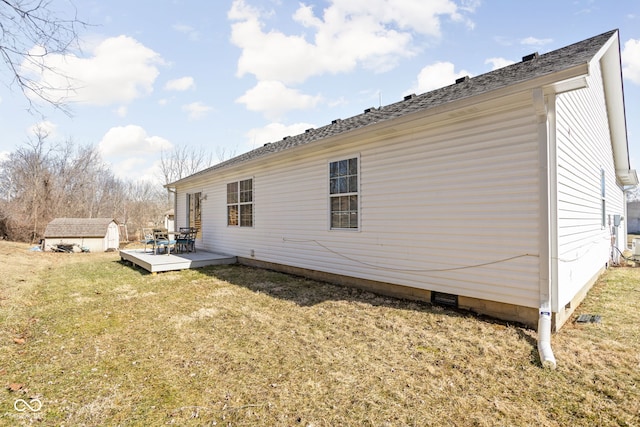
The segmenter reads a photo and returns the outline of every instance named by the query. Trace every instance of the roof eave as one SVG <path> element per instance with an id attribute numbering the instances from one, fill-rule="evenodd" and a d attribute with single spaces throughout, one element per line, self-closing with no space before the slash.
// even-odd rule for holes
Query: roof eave
<path id="1" fill-rule="evenodd" d="M 623 81 L 619 40 L 618 32 L 616 32 L 602 49 L 601 54 L 595 58 L 600 64 L 605 92 L 605 101 L 609 122 L 610 134 L 617 179 L 623 185 L 638 185 L 637 173 L 631 167 L 629 154 Z"/>

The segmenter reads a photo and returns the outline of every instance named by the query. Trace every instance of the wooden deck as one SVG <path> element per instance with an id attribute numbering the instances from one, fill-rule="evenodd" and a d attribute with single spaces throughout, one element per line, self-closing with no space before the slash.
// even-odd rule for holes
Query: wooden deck
<path id="1" fill-rule="evenodd" d="M 210 265 L 233 264 L 237 262 L 237 257 L 223 254 L 218 254 L 202 251 L 186 253 L 154 254 L 149 250 L 145 251 L 142 249 L 135 249 L 131 250 L 121 250 L 120 254 L 122 261 L 128 261 L 152 273 L 187 269 L 204 267 Z"/>

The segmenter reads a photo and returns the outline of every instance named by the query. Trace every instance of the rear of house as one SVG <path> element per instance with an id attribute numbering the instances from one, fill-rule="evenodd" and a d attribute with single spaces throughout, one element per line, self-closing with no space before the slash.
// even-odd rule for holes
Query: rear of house
<path id="1" fill-rule="evenodd" d="M 616 227 L 613 220 L 624 217 L 624 186 L 638 183 L 629 165 L 624 117 L 611 119 L 611 114 L 620 114 L 621 90 L 618 35 L 613 31 L 541 56 L 532 55 L 520 63 L 476 77 L 460 79 L 456 84 L 379 108 L 369 108 L 361 114 L 267 145 L 171 184 L 176 192 L 176 226 L 199 226 L 197 244 L 199 248 L 236 255 L 241 263 L 271 268 L 402 297 L 436 301 L 535 326 L 541 309 L 552 311 L 554 325 L 559 328 L 598 275 L 608 265 L 613 250 L 624 249 L 625 227 Z"/>
<path id="2" fill-rule="evenodd" d="M 117 222 L 111 218 L 56 218 L 47 225 L 44 235 L 43 248 L 46 251 L 50 251 L 54 246 L 61 245 L 74 245 L 79 248 L 82 248 L 91 252 L 104 252 L 108 250 L 117 250 L 119 247 L 119 228 Z"/>

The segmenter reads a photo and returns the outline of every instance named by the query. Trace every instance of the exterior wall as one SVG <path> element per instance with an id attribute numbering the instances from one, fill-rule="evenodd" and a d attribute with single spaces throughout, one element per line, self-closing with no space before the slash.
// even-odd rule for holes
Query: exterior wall
<path id="1" fill-rule="evenodd" d="M 97 237 L 87 238 L 89 237 L 80 237 L 76 238 L 72 237 L 64 237 L 46 238 L 44 242 L 44 251 L 51 251 L 51 246 L 59 244 L 76 244 L 81 247 L 88 247 L 90 252 L 104 252 L 106 249 L 106 236 L 101 238 Z"/>
<path id="2" fill-rule="evenodd" d="M 597 62 L 592 65 L 587 88 L 559 95 L 557 99 L 558 192 L 558 282 L 554 304 L 554 311 L 562 310 L 585 286 L 589 286 L 593 279 L 610 260 L 611 250 L 611 235 L 617 231 L 612 226 L 613 215 L 624 215 L 624 194 L 617 184 L 600 67 Z M 601 170 L 605 172 L 605 184 L 606 216 L 604 227 L 602 223 Z M 626 247 L 626 232 L 624 223 L 618 229 L 618 245 L 621 251 Z"/>
<path id="3" fill-rule="evenodd" d="M 206 249 L 264 262 L 380 282 L 535 308 L 539 302 L 538 226 L 539 222 L 539 172 L 537 126 L 529 92 L 492 105 L 475 105 L 464 112 L 444 113 L 436 118 L 417 120 L 411 126 L 350 134 L 336 140 L 299 147 L 265 160 L 204 175 L 197 183 L 178 187 L 177 225 L 184 225 L 185 193 L 200 191 L 207 196 L 202 205 L 203 240 L 201 245 Z M 328 162 L 359 156 L 360 202 L 360 231 L 329 230 Z M 254 178 L 254 228 L 226 227 L 226 183 L 249 178 Z"/>

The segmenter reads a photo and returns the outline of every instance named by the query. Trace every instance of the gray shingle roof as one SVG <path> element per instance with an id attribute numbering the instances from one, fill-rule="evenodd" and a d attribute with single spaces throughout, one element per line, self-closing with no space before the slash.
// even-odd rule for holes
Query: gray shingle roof
<path id="1" fill-rule="evenodd" d="M 114 221 L 112 218 L 56 218 L 47 225 L 44 235 L 45 238 L 60 237 L 105 237 L 109 224 Z"/>
<path id="2" fill-rule="evenodd" d="M 426 110 L 458 100 L 471 97 L 585 64 L 589 62 L 618 30 L 613 30 L 602 34 L 536 57 L 531 60 L 517 63 L 468 79 L 459 84 L 454 84 L 419 95 L 407 97 L 402 101 L 377 108 L 366 109 L 364 113 L 345 119 L 334 120 L 331 124 L 315 129 L 309 129 L 305 133 L 289 137 L 253 150 L 215 165 L 184 179 L 186 179 L 220 169 L 236 165 L 268 155 L 358 129 L 371 124 L 389 120 L 419 111 Z"/>

